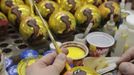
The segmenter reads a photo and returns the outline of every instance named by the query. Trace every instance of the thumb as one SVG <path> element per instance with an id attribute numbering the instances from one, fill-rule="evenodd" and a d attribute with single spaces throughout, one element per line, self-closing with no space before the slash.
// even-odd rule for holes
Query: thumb
<path id="1" fill-rule="evenodd" d="M 66 61 L 67 61 L 67 58 L 65 54 L 62 53 L 58 55 L 55 60 L 52 66 L 54 66 L 55 70 L 59 72 L 59 73 L 62 72 L 63 68 L 64 69 Z"/>
<path id="2" fill-rule="evenodd" d="M 119 65 L 119 70 L 122 75 L 134 75 L 134 64 L 133 64 L 129 62 L 124 62 Z"/>
<path id="3" fill-rule="evenodd" d="M 73 75 L 73 72 L 67 72 L 63 75 Z"/>

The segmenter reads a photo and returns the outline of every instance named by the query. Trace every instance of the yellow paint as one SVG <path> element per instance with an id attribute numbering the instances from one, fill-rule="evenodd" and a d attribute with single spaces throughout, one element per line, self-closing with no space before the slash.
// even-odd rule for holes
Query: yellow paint
<path id="1" fill-rule="evenodd" d="M 27 66 L 29 66 L 36 62 L 36 59 L 32 59 L 28 61 Z"/>
<path id="2" fill-rule="evenodd" d="M 74 59 L 79 59 L 83 57 L 84 57 L 85 53 L 81 48 L 77 47 L 67 47 L 68 51 L 69 49 L 69 54 L 66 56 L 71 58 Z"/>

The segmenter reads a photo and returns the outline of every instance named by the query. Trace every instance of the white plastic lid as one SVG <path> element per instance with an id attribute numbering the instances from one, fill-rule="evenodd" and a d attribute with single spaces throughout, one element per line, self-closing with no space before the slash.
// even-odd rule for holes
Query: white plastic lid
<path id="1" fill-rule="evenodd" d="M 133 29 L 134 29 L 134 14 L 132 15 L 133 14 L 129 15 L 128 15 L 126 19 L 127 24 L 128 28 Z"/>
<path id="2" fill-rule="evenodd" d="M 103 48 L 111 47 L 115 42 L 114 38 L 110 35 L 106 33 L 102 32 L 93 32 L 89 34 L 88 34 L 86 38 L 87 42 L 92 45 L 99 47 L 105 47 Z"/>

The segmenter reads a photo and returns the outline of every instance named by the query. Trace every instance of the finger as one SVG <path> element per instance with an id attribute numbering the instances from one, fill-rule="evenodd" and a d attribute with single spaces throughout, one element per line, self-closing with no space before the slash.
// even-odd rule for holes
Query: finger
<path id="1" fill-rule="evenodd" d="M 68 49 L 67 48 L 63 48 L 61 49 L 63 53 L 67 55 L 68 53 Z M 50 53 L 55 52 L 57 51 L 55 50 L 48 50 L 50 51 L 46 51 L 44 54 L 44 56 Z"/>
<path id="2" fill-rule="evenodd" d="M 62 72 L 63 68 L 64 70 L 65 64 L 67 59 L 65 54 L 62 53 L 58 55 L 55 60 L 53 64 L 51 65 L 54 66 L 57 71 L 58 72 L 60 72 L 58 73 Z"/>
<path id="3" fill-rule="evenodd" d="M 67 72 L 63 75 L 73 75 L 73 72 Z"/>
<path id="4" fill-rule="evenodd" d="M 133 59 L 134 59 L 134 47 L 133 47 L 129 49 L 122 55 L 122 56 L 117 63 L 118 64 L 120 64 L 122 62 L 128 62 Z"/>
<path id="5" fill-rule="evenodd" d="M 119 72 L 120 70 L 121 75 L 134 75 L 134 64 L 128 62 L 124 62 L 122 63 L 121 63 L 119 67 Z"/>
<path id="6" fill-rule="evenodd" d="M 37 63 L 44 67 L 45 65 L 45 67 L 51 64 L 52 64 L 52 63 L 57 55 L 56 52 L 52 51 L 54 52 L 48 54 L 44 56 L 40 59 L 37 61 Z"/>
<path id="7" fill-rule="evenodd" d="M 117 75 L 121 75 L 121 74 L 118 70 Z"/>
<path id="8" fill-rule="evenodd" d="M 67 58 L 67 62 L 69 63 L 71 68 L 75 67 L 74 66 L 73 61 L 71 58 Z"/>
<path id="9" fill-rule="evenodd" d="M 68 53 L 68 49 L 67 48 L 63 48 L 61 49 L 63 53 L 67 55 Z M 55 49 L 54 51 L 56 51 Z"/>
<path id="10" fill-rule="evenodd" d="M 67 62 L 70 64 L 73 64 L 73 60 L 71 58 L 67 58 Z"/>
<path id="11" fill-rule="evenodd" d="M 66 54 L 67 56 L 68 52 L 68 49 L 66 48 L 62 48 L 62 52 Z"/>

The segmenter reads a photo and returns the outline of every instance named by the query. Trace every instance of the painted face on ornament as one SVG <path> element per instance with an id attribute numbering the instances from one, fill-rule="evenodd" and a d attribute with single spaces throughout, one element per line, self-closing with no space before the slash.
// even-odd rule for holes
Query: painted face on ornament
<path id="1" fill-rule="evenodd" d="M 44 18 L 48 20 L 50 16 L 54 11 L 58 11 L 59 9 L 59 7 L 57 3 L 53 1 L 43 1 L 38 4 L 37 5 L 41 14 Z"/>
<path id="2" fill-rule="evenodd" d="M 12 6 L 16 6 L 22 4 L 23 4 L 25 3 L 21 0 L 1 0 L 0 6 L 2 11 L 6 14 L 7 14 L 9 10 L 10 10 Z"/>
<path id="3" fill-rule="evenodd" d="M 101 13 L 102 18 L 106 21 L 110 19 L 110 15 L 113 14 L 114 15 L 114 19 L 116 23 L 119 19 L 120 17 L 120 9 L 119 4 L 113 1 L 106 1 L 108 2 L 104 2 L 101 6 L 100 4 L 99 9 Z"/>
<path id="4" fill-rule="evenodd" d="M 92 22 L 93 24 L 94 22 L 93 28 L 97 28 L 99 25 L 101 20 L 101 16 L 99 11 L 97 7 L 91 4 L 86 4 L 88 5 L 85 5 L 77 9 L 75 13 L 75 17 L 79 26 L 79 27 L 83 28 L 85 28 L 89 25 L 88 24 Z M 84 30 L 85 30 L 86 29 L 84 29 Z"/>
<path id="5" fill-rule="evenodd" d="M 70 12 L 64 11 L 58 11 L 56 12 L 50 16 L 49 20 L 49 24 L 50 28 L 54 33 L 58 35 L 59 34 L 64 34 L 74 31 L 76 26 L 76 22 L 74 17 Z"/>

